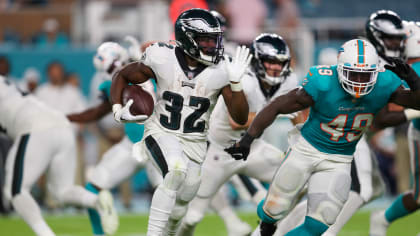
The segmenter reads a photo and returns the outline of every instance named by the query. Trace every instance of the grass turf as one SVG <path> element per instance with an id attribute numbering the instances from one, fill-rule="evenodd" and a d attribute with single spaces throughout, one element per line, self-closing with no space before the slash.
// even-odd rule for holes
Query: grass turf
<path id="1" fill-rule="evenodd" d="M 87 215 L 77 215 L 71 216 L 67 215 L 57 216 L 50 215 L 45 217 L 48 223 L 59 236 L 90 236 L 92 235 Z M 147 224 L 147 215 L 122 215 L 120 218 L 120 226 L 116 236 L 138 236 L 145 235 Z M 394 222 L 389 229 L 387 236 L 395 236 L 410 235 L 415 236 L 420 233 L 420 211 L 414 214 Z M 26 224 L 19 217 L 0 217 L 0 235 L 7 236 L 28 236 L 34 234 Z M 344 228 L 338 236 L 351 236 L 368 235 L 369 221 L 369 212 L 358 212 Z M 195 236 L 218 236 L 227 235 L 222 220 L 217 216 L 212 214 L 205 217 L 204 221 L 198 225 Z M 254 228 L 257 224 L 257 218 L 256 214 L 250 213 L 244 213 L 240 215 L 242 219 L 246 221 Z"/>

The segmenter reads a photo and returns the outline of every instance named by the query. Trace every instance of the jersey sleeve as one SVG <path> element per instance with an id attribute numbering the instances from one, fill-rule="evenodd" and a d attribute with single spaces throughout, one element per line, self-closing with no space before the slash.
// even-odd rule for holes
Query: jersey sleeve
<path id="1" fill-rule="evenodd" d="M 316 67 L 311 67 L 308 73 L 305 77 L 301 83 L 301 85 L 306 92 L 311 96 L 314 101 L 315 101 L 318 99 L 319 93 L 319 88 L 318 88 L 316 75 L 317 75 L 316 71 Z"/>
<path id="2" fill-rule="evenodd" d="M 110 95 L 111 81 L 104 81 L 99 85 L 98 89 L 100 92 L 100 93 L 99 97 L 103 100 L 109 101 Z"/>
<path id="3" fill-rule="evenodd" d="M 172 45 L 166 43 L 160 42 L 153 44 L 146 48 L 145 52 L 143 53 L 140 61 L 145 65 L 149 67 L 153 70 L 156 70 L 157 66 L 157 65 L 161 64 L 165 61 L 168 54 L 168 50 L 173 50 L 175 47 Z"/>

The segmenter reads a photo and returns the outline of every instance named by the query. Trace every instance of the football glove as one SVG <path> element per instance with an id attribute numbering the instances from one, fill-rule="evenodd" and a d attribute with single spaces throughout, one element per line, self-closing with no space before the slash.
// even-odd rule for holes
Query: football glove
<path id="1" fill-rule="evenodd" d="M 246 161 L 250 151 L 250 147 L 252 142 L 255 138 L 250 135 L 247 132 L 241 139 L 239 142 L 234 143 L 231 147 L 224 149 L 227 153 L 228 153 L 236 160 L 242 160 Z"/>
<path id="2" fill-rule="evenodd" d="M 129 56 L 132 60 L 140 60 L 142 54 L 141 51 L 140 45 L 137 39 L 132 36 L 127 36 L 123 39 L 126 41 L 131 45 L 127 48 Z"/>
<path id="3" fill-rule="evenodd" d="M 239 83 L 247 68 L 252 58 L 252 56 L 249 52 L 249 48 L 245 46 L 238 46 L 236 50 L 236 54 L 234 58 L 230 61 L 227 55 L 224 56 L 227 63 L 226 62 L 226 67 L 229 79 L 231 83 Z"/>
<path id="4" fill-rule="evenodd" d="M 390 64 L 385 65 L 385 68 L 394 72 L 397 76 L 406 81 L 409 86 L 411 90 L 415 91 L 415 90 L 419 89 L 420 85 L 420 79 L 416 72 L 411 68 L 411 66 L 406 63 L 402 60 L 398 58 L 389 58 Z"/>
<path id="5" fill-rule="evenodd" d="M 129 110 L 133 102 L 133 99 L 131 99 L 123 106 L 120 104 L 115 104 L 112 106 L 112 110 L 114 115 L 114 119 L 119 122 L 128 123 L 141 123 L 148 119 L 148 115 L 132 115 Z"/>

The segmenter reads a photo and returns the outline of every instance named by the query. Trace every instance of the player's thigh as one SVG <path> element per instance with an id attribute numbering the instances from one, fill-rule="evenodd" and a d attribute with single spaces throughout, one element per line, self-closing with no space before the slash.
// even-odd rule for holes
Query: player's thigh
<path id="1" fill-rule="evenodd" d="M 249 156 L 245 164 L 244 168 L 241 169 L 240 173 L 257 179 L 264 182 L 272 182 L 273 177 L 281 163 L 284 157 L 284 153 L 272 145 L 262 140 L 257 140 L 251 147 L 251 151 Z"/>
<path id="2" fill-rule="evenodd" d="M 329 225 L 333 224 L 337 216 L 341 210 L 346 200 L 347 200 L 350 189 L 351 181 L 350 173 L 351 163 L 342 163 L 325 160 L 319 164 L 309 179 L 308 184 L 308 215 Z"/>
<path id="3" fill-rule="evenodd" d="M 215 145 L 210 144 L 206 156 L 205 160 L 202 166 L 202 180 L 201 185 L 198 192 L 198 196 L 202 198 L 211 198 L 219 189 L 222 185 L 228 181 L 233 174 L 237 172 L 240 167 L 243 163 L 237 161 L 230 157 L 230 155 L 222 150 L 221 148 Z"/>
<path id="4" fill-rule="evenodd" d="M 8 199 L 14 195 L 18 194 L 23 189 L 30 190 L 31 187 L 46 170 L 51 159 L 51 155 L 52 151 L 51 144 L 48 139 L 48 134 L 44 134 L 43 132 L 36 132 L 38 133 L 26 134 L 21 136 L 16 139 L 8 154 L 6 165 L 5 182 L 4 191 Z"/>
<path id="5" fill-rule="evenodd" d="M 138 163 L 132 156 L 131 148 L 133 144 L 127 139 L 129 138 L 125 138 L 118 143 L 112 146 L 104 155 L 102 159 L 98 165 L 94 169 L 88 177 L 89 182 L 103 189 L 110 189 L 116 186 L 123 181 L 135 173 L 138 168 Z"/>
<path id="6" fill-rule="evenodd" d="M 296 200 L 297 194 L 302 190 L 310 176 L 315 166 L 319 161 L 319 159 L 306 156 L 303 154 L 290 148 L 274 177 L 269 189 L 264 206 L 264 210 L 273 216 L 278 216 L 283 217 L 290 209 L 290 208 Z"/>
<path id="7" fill-rule="evenodd" d="M 66 189 L 74 185 L 75 176 L 76 172 L 77 160 L 77 148 L 75 135 L 73 130 L 69 127 L 67 128 L 55 129 L 51 134 L 51 138 L 54 139 L 55 152 L 53 154 L 48 173 L 48 186 L 49 190 L 57 196 Z"/>

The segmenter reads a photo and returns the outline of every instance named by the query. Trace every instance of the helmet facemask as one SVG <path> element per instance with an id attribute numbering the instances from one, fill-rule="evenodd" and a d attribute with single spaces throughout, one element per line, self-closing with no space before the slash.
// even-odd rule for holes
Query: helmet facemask
<path id="1" fill-rule="evenodd" d="M 223 41 L 223 32 L 213 33 L 204 33 L 206 34 L 187 32 L 187 36 L 194 46 L 186 53 L 195 59 L 200 62 L 206 65 L 214 65 L 218 63 L 222 57 L 224 52 Z"/>
<path id="2" fill-rule="evenodd" d="M 337 69 L 338 71 L 338 76 L 341 84 L 344 90 L 353 96 L 357 98 L 369 94 L 373 89 L 377 79 L 378 74 L 378 70 L 376 68 L 368 69 L 356 68 L 343 65 L 338 65 Z"/>

